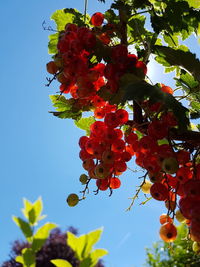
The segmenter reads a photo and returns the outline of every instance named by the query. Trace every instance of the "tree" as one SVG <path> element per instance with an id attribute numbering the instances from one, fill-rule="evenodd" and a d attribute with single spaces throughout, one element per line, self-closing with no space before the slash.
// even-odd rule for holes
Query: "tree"
<path id="1" fill-rule="evenodd" d="M 145 266 L 158 267 L 166 267 L 170 266 L 185 267 L 198 267 L 200 263 L 200 256 L 199 254 L 195 254 L 192 248 L 193 244 L 194 243 L 190 240 L 186 239 L 187 235 L 187 228 L 185 224 L 181 224 L 177 227 L 178 229 L 178 236 L 177 238 L 171 246 L 162 241 L 161 241 L 154 243 L 152 248 L 147 248 L 146 252 L 147 256 L 146 262 Z"/>
<path id="2" fill-rule="evenodd" d="M 81 159 L 86 173 L 80 176 L 80 181 L 84 186 L 81 197 L 74 193 L 69 195 L 67 199 L 68 206 L 75 206 L 86 197 L 91 182 L 95 180 L 97 188 L 96 195 L 99 191 L 109 190 L 110 194 L 121 185 L 120 175 L 126 171 L 128 162 L 135 156 L 135 161 L 145 172 L 139 187 L 132 199 L 130 208 L 142 190 L 145 194 L 144 204 L 152 198 L 164 202 L 168 218 L 160 228 L 160 237 L 168 243 L 176 239 L 177 231 L 173 221 L 177 206 L 180 212 L 188 221 L 190 236 L 193 241 L 200 242 L 200 153 L 200 126 L 197 121 L 195 128 L 191 121 L 200 118 L 200 84 L 200 61 L 189 49 L 185 40 L 194 34 L 198 37 L 200 26 L 200 4 L 192 0 L 168 0 L 164 2 L 157 0 L 116 0 L 104 14 L 97 12 L 90 17 L 85 10 L 84 15 L 74 9 L 57 10 L 51 17 L 56 23 L 56 30 L 47 28 L 55 32 L 49 36 L 49 53 L 53 55 L 51 60 L 47 65 L 47 71 L 54 76 L 48 79 L 47 87 L 55 80 L 59 82 L 60 94 L 50 96 L 56 111 L 51 112 L 55 117 L 73 119 L 77 127 L 85 130 L 87 136 L 82 136 L 79 141 Z M 174 71 L 175 90 L 159 81 L 154 85 L 148 77 L 148 65 L 151 55 L 164 67 L 166 72 Z M 93 116 L 83 117 L 88 112 L 93 112 Z M 152 29 L 147 28 L 148 20 Z M 147 193 L 151 193 L 151 197 L 146 197 Z M 183 100 L 188 101 L 186 107 Z M 133 47 L 137 54 L 132 53 Z"/>

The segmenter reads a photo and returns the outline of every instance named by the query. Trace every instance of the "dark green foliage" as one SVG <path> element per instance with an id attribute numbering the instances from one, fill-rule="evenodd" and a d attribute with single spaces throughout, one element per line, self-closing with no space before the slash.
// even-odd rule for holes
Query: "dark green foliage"
<path id="1" fill-rule="evenodd" d="M 147 99 L 152 103 L 160 102 L 164 104 L 166 110 L 172 110 L 177 119 L 180 131 L 184 131 L 187 127 L 189 124 L 189 119 L 187 118 L 187 114 L 186 114 L 188 110 L 170 94 L 162 92 L 158 86 L 153 86 L 144 81 L 139 81 L 137 82 L 130 83 L 126 86 L 125 91 L 125 100 L 134 100 L 138 102 L 143 101 Z"/>

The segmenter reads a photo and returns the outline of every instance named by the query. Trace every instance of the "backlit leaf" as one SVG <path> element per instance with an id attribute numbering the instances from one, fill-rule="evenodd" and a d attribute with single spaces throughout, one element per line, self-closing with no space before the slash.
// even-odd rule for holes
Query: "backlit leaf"
<path id="1" fill-rule="evenodd" d="M 86 135 L 89 135 L 90 133 L 90 125 L 95 122 L 95 118 L 92 116 L 86 118 L 82 118 L 79 120 L 74 122 L 77 127 L 81 129 L 86 131 Z"/>
<path id="2" fill-rule="evenodd" d="M 57 267 L 72 267 L 72 266 L 68 261 L 61 259 L 54 259 L 56 260 L 51 260 L 51 263 L 55 265 Z"/>
<path id="3" fill-rule="evenodd" d="M 44 244 L 47 238 L 49 237 L 50 231 L 56 227 L 58 226 L 56 224 L 47 222 L 47 223 L 43 225 L 43 226 L 39 228 L 33 237 L 32 247 L 33 251 L 37 252 L 37 251 L 41 249 L 41 248 Z"/>
<path id="4" fill-rule="evenodd" d="M 28 223 L 20 218 L 15 216 L 12 217 L 13 220 L 16 224 L 21 230 L 28 241 L 30 241 L 31 238 L 33 234 L 32 230 L 29 224 L 30 223 Z"/>

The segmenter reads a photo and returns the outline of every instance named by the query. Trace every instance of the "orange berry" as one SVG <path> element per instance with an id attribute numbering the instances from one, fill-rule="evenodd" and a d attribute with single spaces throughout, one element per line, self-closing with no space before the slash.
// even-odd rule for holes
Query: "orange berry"
<path id="1" fill-rule="evenodd" d="M 168 242 L 172 242 L 176 239 L 177 235 L 177 229 L 175 225 L 172 223 L 169 222 L 165 223 L 161 226 L 159 234 L 160 234 L 160 237 L 163 241 Z"/>

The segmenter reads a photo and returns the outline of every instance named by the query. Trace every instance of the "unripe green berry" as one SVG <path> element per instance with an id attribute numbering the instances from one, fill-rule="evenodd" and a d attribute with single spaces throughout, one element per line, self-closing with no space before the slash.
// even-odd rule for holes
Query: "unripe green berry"
<path id="1" fill-rule="evenodd" d="M 71 193 L 73 194 L 70 194 L 67 198 L 67 200 L 66 200 L 69 206 L 72 207 L 77 205 L 79 201 L 79 198 L 77 194 Z"/>
<path id="2" fill-rule="evenodd" d="M 87 183 L 88 179 L 88 176 L 85 174 L 81 174 L 79 180 L 83 185 Z"/>

